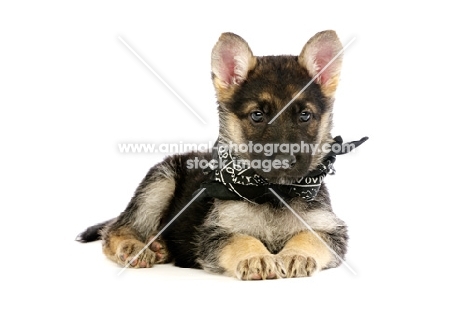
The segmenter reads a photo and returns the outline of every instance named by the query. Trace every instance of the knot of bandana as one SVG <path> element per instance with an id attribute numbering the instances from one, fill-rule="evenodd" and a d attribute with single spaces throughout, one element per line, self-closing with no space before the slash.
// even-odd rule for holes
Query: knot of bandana
<path id="1" fill-rule="evenodd" d="M 337 155 L 348 153 L 366 141 L 369 137 L 364 137 L 358 141 L 354 141 L 343 144 L 342 137 L 338 136 L 334 138 L 331 150 L 317 168 L 311 171 L 305 176 L 299 178 L 292 183 L 287 185 L 277 184 L 271 183 L 261 176 L 252 168 L 245 164 L 245 162 L 233 156 L 227 146 L 216 143 L 213 153 L 213 157 L 208 168 L 203 172 L 209 175 L 209 180 L 202 183 L 200 188 L 206 188 L 202 197 L 209 197 L 227 200 L 245 200 L 250 202 L 259 204 L 278 200 L 269 190 L 270 188 L 283 197 L 300 197 L 309 202 L 313 201 L 317 194 L 326 175 L 328 174 L 333 175 L 335 172 L 333 165 Z"/>

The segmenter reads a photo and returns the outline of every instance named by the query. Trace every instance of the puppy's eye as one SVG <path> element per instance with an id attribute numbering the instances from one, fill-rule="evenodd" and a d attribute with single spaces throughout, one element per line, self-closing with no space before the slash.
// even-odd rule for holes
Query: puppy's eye
<path id="1" fill-rule="evenodd" d="M 251 116 L 250 114 L 252 120 L 257 123 L 262 122 L 264 120 L 263 113 L 260 111 L 255 111 L 251 113 Z"/>
<path id="2" fill-rule="evenodd" d="M 312 115 L 311 112 L 306 111 L 302 111 L 304 112 L 301 112 L 299 118 L 301 122 L 306 122 L 310 120 Z"/>

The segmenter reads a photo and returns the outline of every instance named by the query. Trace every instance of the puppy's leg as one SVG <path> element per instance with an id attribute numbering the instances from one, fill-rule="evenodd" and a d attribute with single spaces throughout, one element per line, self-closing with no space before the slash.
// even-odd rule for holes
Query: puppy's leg
<path id="1" fill-rule="evenodd" d="M 138 234 L 138 232 L 129 226 L 120 226 L 118 227 L 112 227 L 104 234 L 103 245 L 103 252 L 107 257 L 123 266 L 128 265 L 131 267 L 140 268 L 151 267 L 156 261 L 156 254 L 150 249 L 145 247 L 145 245 L 142 241 L 142 236 Z"/>
<path id="2" fill-rule="evenodd" d="M 310 276 L 315 272 L 327 267 L 334 257 L 325 243 L 326 239 L 326 235 L 320 232 L 302 231 L 293 236 L 285 245 L 283 249 L 276 255 L 282 262 L 285 269 L 285 277 L 299 277 Z"/>
<path id="3" fill-rule="evenodd" d="M 278 259 L 268 251 L 261 241 L 251 236 L 240 234 L 229 234 L 231 235 L 219 236 L 216 240 L 214 236 L 212 239 L 208 238 L 204 244 L 205 251 L 201 252 L 201 258 L 200 263 L 204 269 L 232 276 L 244 280 L 249 280 L 272 279 L 280 277 L 284 272 Z"/>
<path id="4" fill-rule="evenodd" d="M 106 256 L 112 260 L 122 265 L 127 265 L 138 268 L 150 267 L 156 263 L 162 263 L 166 261 L 168 257 L 163 241 L 157 240 L 147 246 L 146 245 L 156 233 L 161 220 L 173 197 L 176 183 L 174 176 L 174 171 L 168 163 L 164 162 L 152 168 L 137 189 L 126 210 L 111 224 L 103 230 L 103 251 Z"/>
<path id="5" fill-rule="evenodd" d="M 248 280 L 271 279 L 277 278 L 284 273 L 282 266 L 275 256 L 270 253 L 260 240 L 247 235 L 236 234 L 231 238 L 226 246 L 221 250 L 219 259 L 221 267 L 223 267 L 227 274 L 231 275 L 243 280 Z"/>

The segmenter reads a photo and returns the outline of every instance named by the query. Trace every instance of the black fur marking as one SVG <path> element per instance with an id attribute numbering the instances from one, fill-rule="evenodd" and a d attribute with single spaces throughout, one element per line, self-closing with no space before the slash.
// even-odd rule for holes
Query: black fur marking
<path id="1" fill-rule="evenodd" d="M 229 110 L 237 114 L 242 118 L 243 105 L 252 101 L 257 102 L 263 106 L 267 105 L 274 109 L 269 109 L 268 113 L 270 117 L 274 116 L 306 85 L 310 82 L 311 78 L 306 69 L 300 66 L 295 56 L 266 56 L 262 57 L 257 57 L 257 66 L 252 71 L 244 82 L 241 88 L 235 93 L 230 101 L 225 103 Z M 313 102 L 318 108 L 318 114 L 320 114 L 328 108 L 327 101 L 324 97 L 318 84 L 312 83 L 303 93 L 304 97 Z M 261 99 L 257 96 L 265 92 L 270 94 L 280 102 L 272 102 Z M 295 101 L 294 105 L 300 105 L 301 99 Z"/>
<path id="2" fill-rule="evenodd" d="M 190 153 L 168 157 L 150 169 L 136 190 L 126 209 L 115 220 L 107 221 L 89 228 L 76 238 L 81 242 L 88 242 L 103 238 L 103 251 L 110 259 L 123 264 L 119 258 L 129 254 L 121 248 L 132 247 L 137 249 L 158 233 L 160 245 L 150 245 L 153 257 L 159 255 L 160 262 L 167 262 L 166 258 L 172 258 L 175 265 L 181 267 L 200 268 L 217 273 L 232 273 L 238 263 L 243 262 L 249 258 L 234 258 L 227 263 L 220 259 L 223 250 L 235 234 L 246 234 L 253 240 L 258 239 L 271 252 L 270 257 L 278 253 L 295 234 L 304 231 L 304 226 L 282 206 L 273 206 L 270 202 L 255 205 L 244 201 L 220 200 L 207 196 L 193 202 L 176 219 L 175 216 L 193 199 L 193 194 L 209 177 L 199 168 L 190 168 L 190 162 L 196 158 L 209 161 L 213 157 L 207 153 Z M 250 141 L 258 144 L 275 143 L 294 144 L 302 142 L 323 144 L 331 141 L 331 116 L 334 90 L 330 89 L 326 98 L 319 84 L 313 82 L 270 126 L 269 122 L 311 80 L 310 71 L 300 64 L 297 56 L 269 56 L 253 58 L 245 41 L 239 37 L 231 34 L 224 34 L 219 40 L 224 44 L 235 44 L 241 52 L 249 52 L 242 59 L 250 64 L 244 68 L 242 79 L 228 85 L 213 75 L 217 95 L 220 120 L 220 136 L 238 143 L 246 144 Z M 341 258 L 346 254 L 348 236 L 346 225 L 333 214 L 327 189 L 323 183 L 314 199 L 306 202 L 301 196 L 293 198 L 284 197 L 285 202 L 300 211 L 310 223 L 316 223 L 320 229 L 319 234 Z M 256 172 L 270 182 L 285 185 L 306 174 L 320 165 L 321 159 L 304 152 L 296 155 L 294 165 L 268 174 L 261 170 Z M 244 160 L 261 159 L 270 160 L 286 154 L 264 155 L 255 153 L 239 154 Z M 320 46 L 328 37 L 337 45 L 334 32 L 318 34 L 320 39 L 309 41 Z M 215 69 L 227 67 L 220 55 L 215 53 Z M 313 115 L 307 122 L 301 122 L 300 115 L 305 110 Z M 322 265 L 328 268 L 337 266 L 342 262 L 338 258 Z M 251 113 L 256 110 L 262 113 L 262 118 L 252 123 Z M 164 248 L 169 257 L 163 257 L 156 252 Z M 263 261 L 260 269 L 266 270 L 266 265 Z M 244 256 L 256 256 L 255 251 Z M 166 230 L 160 231 L 170 223 Z M 312 250 L 310 256 L 314 260 Z"/>
<path id="3" fill-rule="evenodd" d="M 207 270 L 216 273 L 223 273 L 224 269 L 219 265 L 218 260 L 220 251 L 222 250 L 232 236 L 232 234 L 228 232 L 217 226 L 212 226 L 206 225 L 201 228 L 198 228 L 199 232 L 197 242 L 198 246 L 197 249 L 197 253 L 198 263 Z"/>
<path id="4" fill-rule="evenodd" d="M 88 228 L 83 232 L 79 234 L 76 238 L 76 242 L 77 241 L 84 243 L 96 241 L 101 239 L 101 230 L 107 225 L 113 221 L 115 219 L 111 219 L 111 220 L 106 221 L 95 225 Z"/>

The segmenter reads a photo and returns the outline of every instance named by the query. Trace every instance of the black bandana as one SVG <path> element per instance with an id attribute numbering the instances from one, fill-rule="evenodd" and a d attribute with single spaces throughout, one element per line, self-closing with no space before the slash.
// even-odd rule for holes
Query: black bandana
<path id="1" fill-rule="evenodd" d="M 203 183 L 200 188 L 206 188 L 202 197 L 211 197 L 226 200 L 245 200 L 254 203 L 276 202 L 279 200 L 269 191 L 269 187 L 282 197 L 287 198 L 300 197 L 308 202 L 313 201 L 319 190 L 323 180 L 327 174 L 333 175 L 335 172 L 333 165 L 336 159 L 336 155 L 344 154 L 349 152 L 360 145 L 369 138 L 365 137 L 359 140 L 343 144 L 342 137 L 336 136 L 330 150 L 340 150 L 336 152 L 331 151 L 317 168 L 309 172 L 306 176 L 299 178 L 291 184 L 286 185 L 269 183 L 266 179 L 256 173 L 254 169 L 248 166 L 243 165 L 242 160 L 235 158 L 231 153 L 228 147 L 216 144 L 214 148 L 213 159 L 209 168 L 205 170 L 205 174 L 209 174 L 209 180 Z"/>

